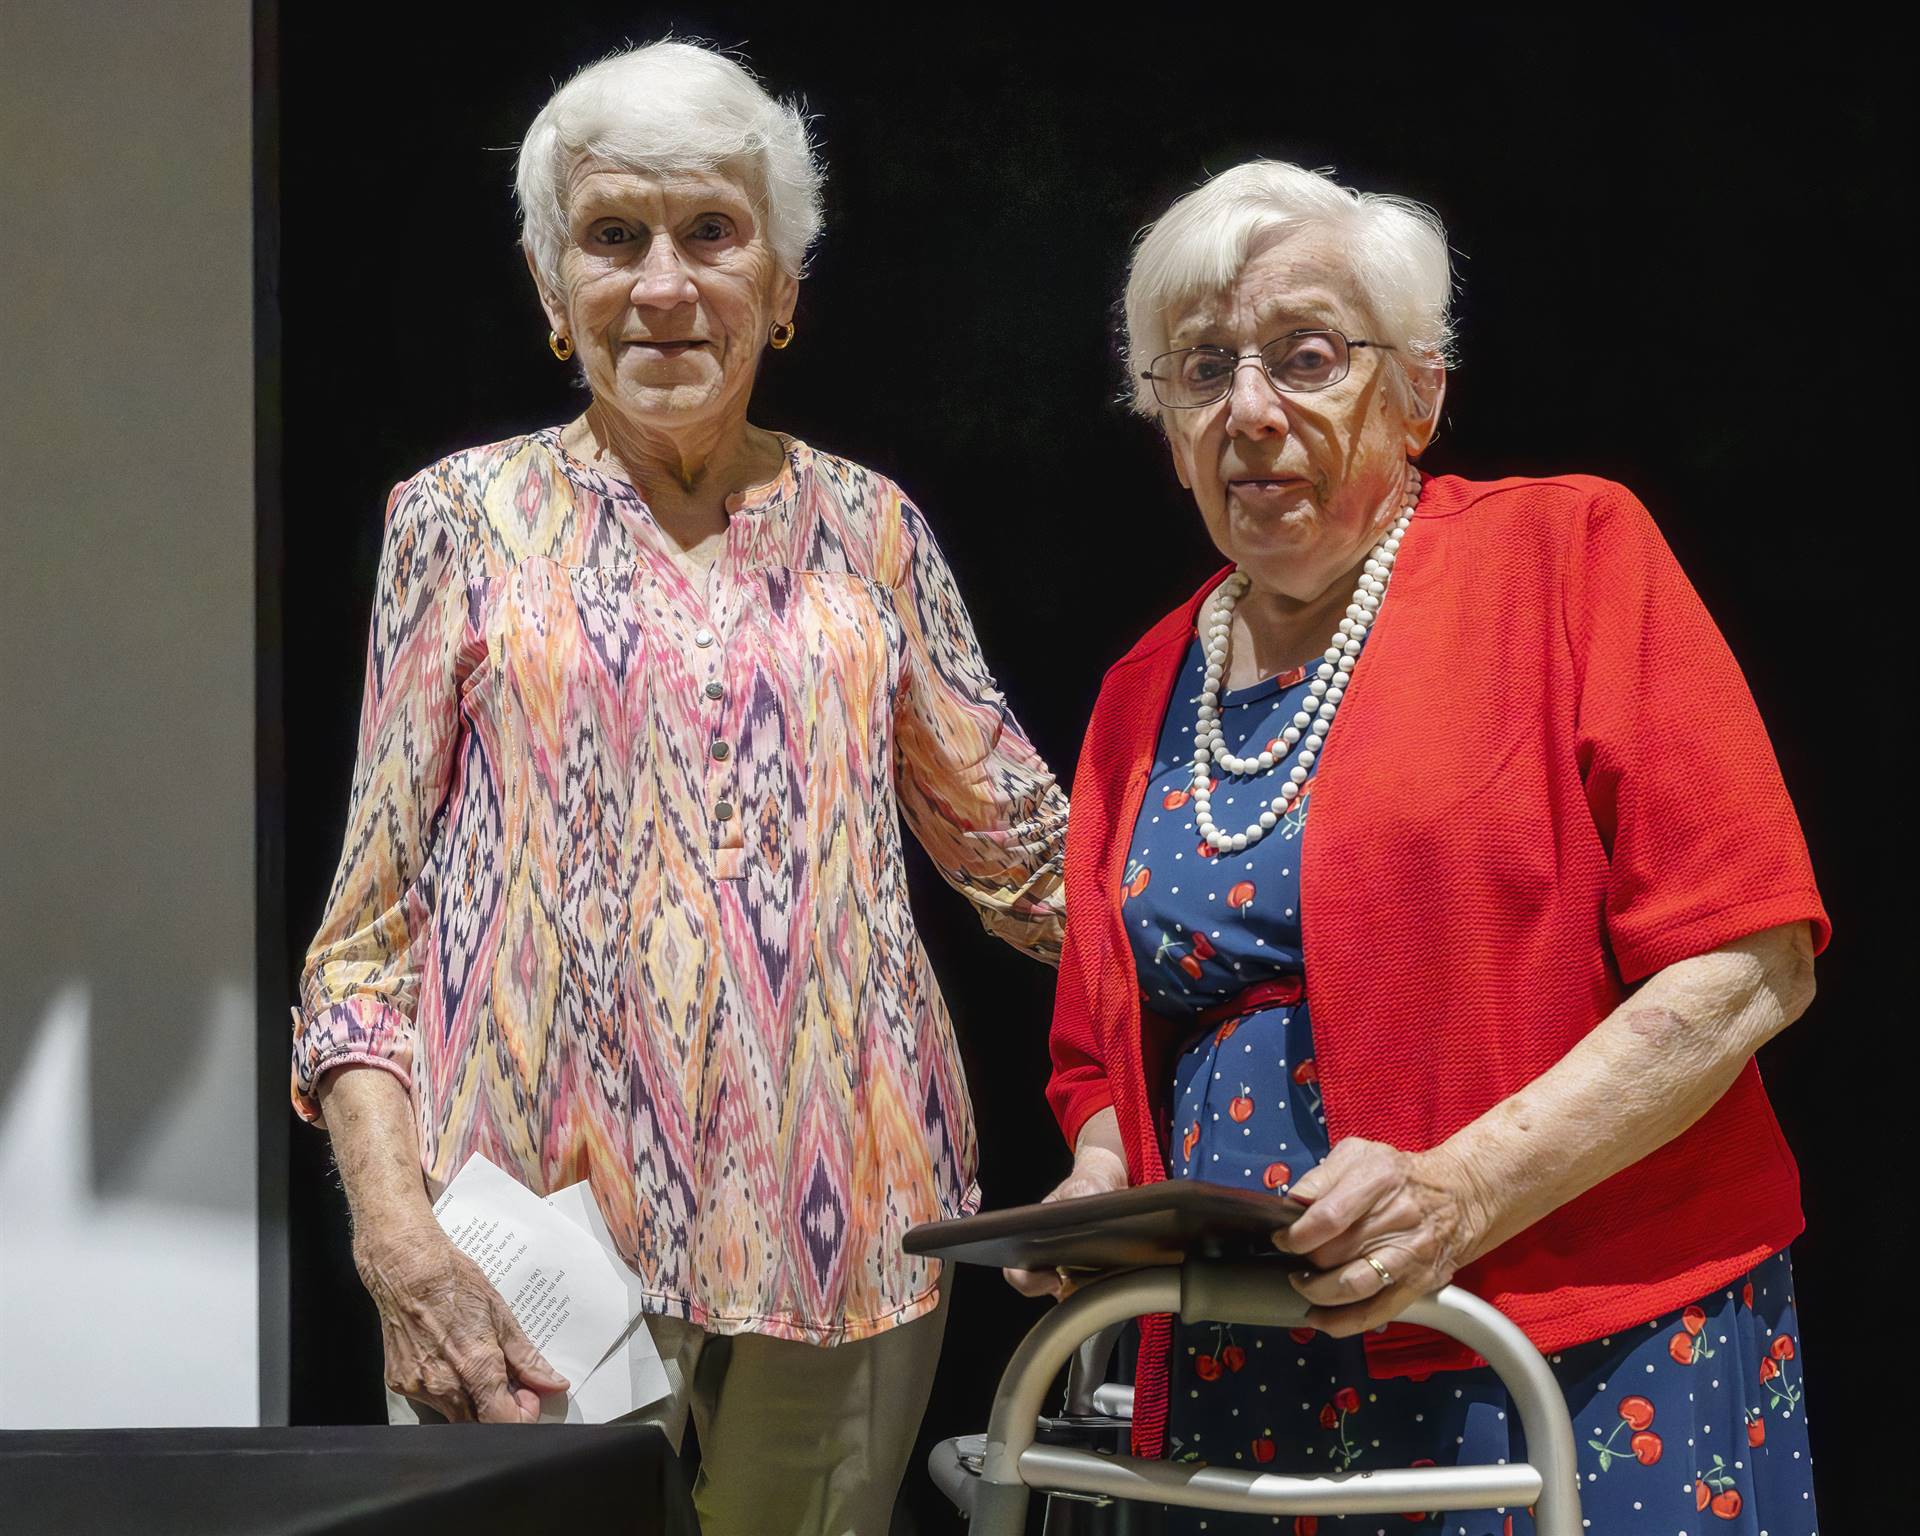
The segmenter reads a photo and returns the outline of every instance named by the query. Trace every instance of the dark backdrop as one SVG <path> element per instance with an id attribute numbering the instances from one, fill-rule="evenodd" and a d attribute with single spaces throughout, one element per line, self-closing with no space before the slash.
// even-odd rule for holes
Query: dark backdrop
<path id="1" fill-rule="evenodd" d="M 1900 1123 L 1911 1064 L 1901 979 L 1912 906 L 1893 887 L 1892 858 L 1909 820 L 1893 769 L 1907 703 L 1894 640 L 1909 614 L 1896 586 L 1913 496 L 1895 405 L 1907 366 L 1891 295 L 1893 236 L 1907 199 L 1893 170 L 1890 45 L 1827 12 L 1722 26 L 1596 10 L 1590 20 L 1473 18 L 1433 6 L 1320 22 L 1287 9 L 1161 10 L 1134 29 L 982 17 L 857 29 L 791 10 L 572 6 L 530 9 L 505 33 L 473 11 L 304 9 L 283 19 L 261 83 L 279 110 L 278 318 L 284 327 L 283 602 L 278 640 L 285 705 L 285 966 L 297 968 L 339 851 L 384 494 L 441 453 L 569 418 L 583 401 L 555 361 L 518 252 L 510 199 L 511 149 L 558 79 L 614 47 L 668 30 L 740 45 L 774 89 L 807 96 L 829 163 L 827 232 L 800 300 L 798 344 L 765 365 L 754 417 L 893 474 L 934 520 L 995 667 L 1031 734 L 1065 776 L 1104 666 L 1217 562 L 1152 430 L 1119 410 L 1113 316 L 1131 235 L 1202 175 L 1260 153 L 1334 167 L 1355 185 L 1412 194 L 1441 210 L 1458 256 L 1462 355 L 1432 467 L 1474 476 L 1583 470 L 1621 479 L 1647 501 L 1745 667 L 1801 813 L 1837 931 L 1810 1015 L 1763 1053 L 1763 1068 L 1804 1171 L 1810 1232 L 1795 1248 L 1828 1523 L 1880 1501 L 1892 1427 L 1866 1408 L 1882 1329 L 1869 1321 L 1898 1282 L 1888 1251 L 1906 1226 Z M 968 1056 L 990 1205 L 1037 1199 L 1066 1164 L 1041 1096 L 1052 975 L 984 937 L 967 906 L 917 863 L 916 909 Z M 319 1135 L 289 1125 L 294 1420 L 363 1421 L 381 1413 L 376 1321 L 350 1267 L 342 1203 Z M 991 1381 L 1035 1307 L 978 1272 L 962 1275 L 926 1437 L 984 1427 Z M 916 1467 L 908 1497 L 924 1531 L 952 1528 Z"/>

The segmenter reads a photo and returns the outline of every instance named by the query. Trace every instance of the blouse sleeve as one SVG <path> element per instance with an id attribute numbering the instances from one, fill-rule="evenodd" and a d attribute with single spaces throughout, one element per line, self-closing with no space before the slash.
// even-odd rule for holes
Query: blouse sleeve
<path id="1" fill-rule="evenodd" d="M 902 497 L 901 562 L 894 586 L 905 651 L 898 730 L 900 800 L 906 821 L 945 879 L 973 903 L 987 929 L 1032 956 L 1057 965 L 1064 926 L 1063 857 L 1068 804 L 1051 771 L 1026 736 L 984 663 L 972 625 L 949 570 L 918 508 Z"/>
<path id="2" fill-rule="evenodd" d="M 343 853 L 300 979 L 301 1006 L 293 1013 L 292 1100 L 302 1118 L 322 1123 L 314 1089 L 326 1071 L 355 1062 L 384 1068 L 411 1085 L 415 1009 L 429 908 L 420 884 L 428 862 L 430 832 L 447 791 L 458 732 L 457 668 L 465 632 L 466 600 L 456 537 L 434 502 L 431 484 L 424 475 L 397 487 L 388 501 Z"/>
<path id="3" fill-rule="evenodd" d="M 1566 610 L 1578 688 L 1577 752 L 1588 804 L 1611 861 L 1604 923 L 1622 979 L 1631 985 L 1666 966 L 1764 929 L 1797 920 L 1811 923 L 1816 952 L 1825 946 L 1831 928 L 1818 895 L 1805 842 L 1762 721 L 1736 661 L 1642 504 L 1622 487 L 1601 481 L 1586 510 L 1582 549 L 1570 564 Z"/>

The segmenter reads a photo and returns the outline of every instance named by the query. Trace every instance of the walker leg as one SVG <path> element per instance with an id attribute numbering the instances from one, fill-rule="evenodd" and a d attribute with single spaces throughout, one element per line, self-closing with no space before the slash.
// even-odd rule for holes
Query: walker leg
<path id="1" fill-rule="evenodd" d="M 1023 1483 L 999 1484 L 983 1482 L 975 1490 L 974 1509 L 970 1525 L 973 1536 L 1024 1536 L 1031 1490 Z"/>

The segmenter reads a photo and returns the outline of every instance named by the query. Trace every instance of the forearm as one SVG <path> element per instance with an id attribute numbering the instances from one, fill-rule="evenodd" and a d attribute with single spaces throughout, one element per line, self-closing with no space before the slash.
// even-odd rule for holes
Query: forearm
<path id="1" fill-rule="evenodd" d="M 375 1068 L 349 1066 L 326 1073 L 316 1090 L 356 1227 L 375 1221 L 432 1219 L 432 1210 L 420 1166 L 418 1140 L 406 1087 L 392 1073 Z"/>
<path id="2" fill-rule="evenodd" d="M 1075 1166 L 1111 1158 L 1125 1172 L 1125 1151 L 1115 1109 L 1110 1106 L 1096 1112 L 1085 1121 L 1075 1141 Z"/>
<path id="3" fill-rule="evenodd" d="M 1754 935 L 1717 951 L 1676 963 L 1655 974 L 1552 1068 L 1435 1148 L 1427 1157 L 1469 1194 L 1477 1218 L 1463 1264 L 1496 1247 L 1563 1204 L 1636 1162 L 1689 1127 L 1718 1101 L 1759 1046 L 1803 1013 L 1813 994 L 1811 939 L 1806 924 L 1796 923 Z"/>

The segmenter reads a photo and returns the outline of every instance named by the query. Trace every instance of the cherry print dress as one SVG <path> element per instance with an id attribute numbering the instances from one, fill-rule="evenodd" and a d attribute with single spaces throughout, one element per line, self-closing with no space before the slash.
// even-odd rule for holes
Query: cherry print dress
<path id="1" fill-rule="evenodd" d="M 1329 1147 L 1303 976 L 1298 863 L 1313 783 L 1270 834 L 1240 854 L 1216 855 L 1202 843 L 1189 794 L 1193 731 L 1205 660 L 1196 639 L 1175 690 L 1125 870 L 1124 912 L 1146 1006 L 1167 1020 L 1192 1022 L 1174 1068 L 1168 1174 L 1279 1192 L 1321 1160 Z M 1791 1269 L 1784 1251 L 1686 1309 L 1548 1358 L 1574 1417 L 1586 1528 L 1613 1536 L 1817 1536 Z M 1176 1324 L 1171 1346 L 1168 1457 L 1248 1470 L 1340 1472 L 1419 1464 L 1497 1463 L 1526 1457 L 1517 1414 L 1490 1370 L 1438 1372 L 1425 1381 L 1368 1378 L 1361 1343 L 1299 1330 Z M 1448 1536 L 1531 1536 L 1527 1509 L 1393 1515 L 1269 1518 L 1170 1509 L 1168 1531 L 1419 1532 Z M 1246 756 L 1278 736 L 1308 692 L 1298 671 L 1222 696 L 1222 729 L 1229 751 Z M 1242 831 L 1274 796 L 1287 764 L 1256 780 L 1216 779 L 1212 813 L 1222 831 Z M 1269 1005 L 1220 1023 L 1201 1018 L 1258 985 Z"/>

